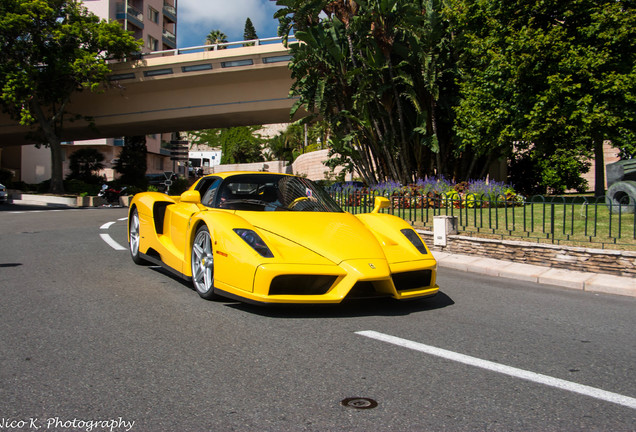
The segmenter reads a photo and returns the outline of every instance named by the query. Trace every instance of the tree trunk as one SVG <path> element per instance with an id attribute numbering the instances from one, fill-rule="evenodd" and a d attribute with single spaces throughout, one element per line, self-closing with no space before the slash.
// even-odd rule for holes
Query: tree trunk
<path id="1" fill-rule="evenodd" d="M 57 135 L 53 124 L 45 115 L 43 110 L 36 97 L 31 100 L 31 107 L 36 117 L 51 150 L 51 176 L 49 192 L 55 194 L 64 194 L 63 175 L 63 163 L 61 141 Z"/>
<path id="2" fill-rule="evenodd" d="M 604 160 L 603 143 L 603 139 L 597 137 L 594 141 L 595 165 L 595 189 L 594 187 L 595 197 L 598 198 L 605 196 L 605 167 Z"/>
<path id="3" fill-rule="evenodd" d="M 63 175 L 63 167 L 62 148 L 60 140 L 56 138 L 57 139 L 49 139 L 49 143 L 51 154 L 51 168 L 50 193 L 57 194 L 64 194 Z"/>

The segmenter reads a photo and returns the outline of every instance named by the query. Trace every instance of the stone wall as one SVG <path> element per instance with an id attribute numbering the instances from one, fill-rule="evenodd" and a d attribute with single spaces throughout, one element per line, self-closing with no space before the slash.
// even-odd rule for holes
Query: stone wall
<path id="1" fill-rule="evenodd" d="M 328 152 L 330 151 L 326 149 L 303 154 L 296 159 L 293 164 L 293 173 L 297 175 L 304 176 L 312 180 L 322 180 L 326 178 L 325 172 L 331 172 L 331 169 L 323 163 L 329 159 Z M 337 174 L 343 169 L 338 167 L 333 174 Z"/>
<path id="2" fill-rule="evenodd" d="M 331 169 L 323 163 L 329 159 L 328 154 L 329 150 L 325 149 L 303 154 L 298 157 L 290 167 L 285 161 L 272 161 L 243 164 L 238 164 L 216 165 L 211 168 L 210 173 L 216 173 L 230 171 L 262 171 L 293 174 L 306 177 L 312 180 L 322 180 L 327 179 L 326 172 L 331 173 Z M 333 174 L 337 174 L 343 170 L 339 166 Z"/>
<path id="3" fill-rule="evenodd" d="M 627 277 L 636 277 L 636 252 L 629 251 L 598 249 L 518 241 L 489 239 L 455 235 L 448 236 L 447 247 L 434 246 L 433 232 L 417 230 L 431 249 L 445 252 L 470 255 L 476 255 L 508 261 L 579 271 L 617 275 Z"/>
<path id="4" fill-rule="evenodd" d="M 269 161 L 267 162 L 250 163 L 240 164 L 229 164 L 212 166 L 211 173 L 217 173 L 231 171 L 255 171 L 279 173 L 285 173 L 290 174 L 292 173 L 291 168 L 285 161 Z"/>

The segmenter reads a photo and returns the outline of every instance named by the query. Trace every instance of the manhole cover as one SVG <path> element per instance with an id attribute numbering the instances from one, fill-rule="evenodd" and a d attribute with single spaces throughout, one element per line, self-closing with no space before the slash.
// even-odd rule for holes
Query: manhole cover
<path id="1" fill-rule="evenodd" d="M 343 406 L 358 409 L 371 409 L 377 407 L 378 403 L 373 399 L 367 398 L 353 397 L 355 398 L 347 398 L 341 401 Z"/>

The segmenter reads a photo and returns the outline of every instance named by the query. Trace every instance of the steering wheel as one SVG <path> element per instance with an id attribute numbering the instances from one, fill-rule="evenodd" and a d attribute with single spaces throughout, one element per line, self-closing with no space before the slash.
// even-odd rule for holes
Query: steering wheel
<path id="1" fill-rule="evenodd" d="M 297 203 L 310 199 L 307 197 L 299 197 L 292 201 L 287 207 L 288 209 L 292 209 Z"/>

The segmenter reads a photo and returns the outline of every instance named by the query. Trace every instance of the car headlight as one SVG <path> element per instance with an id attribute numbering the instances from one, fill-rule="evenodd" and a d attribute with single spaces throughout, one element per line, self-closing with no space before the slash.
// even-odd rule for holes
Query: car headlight
<path id="1" fill-rule="evenodd" d="M 404 229 L 400 231 L 407 237 L 407 238 L 417 249 L 420 253 L 424 254 L 428 253 L 423 241 L 417 233 L 412 229 Z"/>
<path id="2" fill-rule="evenodd" d="M 262 256 L 268 258 L 273 258 L 274 256 L 272 252 L 258 234 L 252 230 L 246 229 L 234 229 L 238 236 L 253 248 L 257 252 Z"/>

